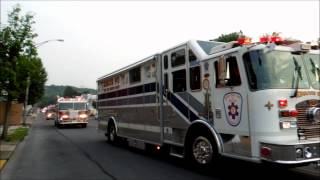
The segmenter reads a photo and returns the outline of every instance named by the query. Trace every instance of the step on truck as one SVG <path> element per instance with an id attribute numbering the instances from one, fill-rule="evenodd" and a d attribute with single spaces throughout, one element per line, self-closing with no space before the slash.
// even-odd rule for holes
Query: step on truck
<path id="1" fill-rule="evenodd" d="M 143 149 L 150 145 L 158 149 L 169 147 L 171 155 L 189 159 L 196 164 L 203 166 L 209 165 L 221 156 L 256 162 L 269 162 L 290 165 L 306 165 L 320 160 L 320 83 L 319 44 L 314 45 L 288 41 L 276 36 L 260 38 L 260 42 L 252 43 L 249 38 L 242 37 L 237 41 L 227 43 L 208 41 L 191 40 L 156 54 L 102 77 L 97 80 L 98 94 L 98 129 L 105 133 L 111 143 L 120 139 L 128 141 L 128 145 Z"/>

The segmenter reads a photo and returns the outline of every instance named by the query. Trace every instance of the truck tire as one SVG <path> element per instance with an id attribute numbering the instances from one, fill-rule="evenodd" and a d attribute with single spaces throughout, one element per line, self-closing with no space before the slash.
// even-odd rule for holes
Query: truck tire
<path id="1" fill-rule="evenodd" d="M 194 165 L 199 168 L 208 168 L 212 166 L 213 162 L 217 159 L 218 155 L 217 151 L 216 144 L 213 139 L 212 135 L 207 132 L 206 134 L 205 130 L 203 133 L 200 133 L 192 135 L 189 140 L 190 140 L 186 147 L 187 149 L 187 160 L 193 165 Z"/>
<path id="2" fill-rule="evenodd" d="M 117 140 L 117 137 L 115 125 L 114 125 L 112 122 L 108 128 L 108 137 L 107 135 L 108 139 L 108 142 L 111 144 L 115 144 Z"/>

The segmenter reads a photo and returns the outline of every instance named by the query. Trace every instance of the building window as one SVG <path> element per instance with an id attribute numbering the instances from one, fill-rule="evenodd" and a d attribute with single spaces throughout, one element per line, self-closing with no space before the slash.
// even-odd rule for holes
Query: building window
<path id="1" fill-rule="evenodd" d="M 177 51 L 172 53 L 171 56 L 171 66 L 173 67 L 185 64 L 185 49 L 181 49 Z"/>
<path id="2" fill-rule="evenodd" d="M 192 50 L 189 50 L 188 53 L 189 53 L 188 58 L 189 56 L 189 62 L 196 61 L 197 59 L 196 55 L 194 54 Z"/>
<path id="3" fill-rule="evenodd" d="M 241 81 L 239 69 L 237 64 L 237 60 L 236 57 L 232 56 L 225 59 L 225 63 L 222 66 L 224 66 L 222 70 L 221 67 L 222 69 L 221 64 L 220 66 L 217 60 L 214 64 L 215 66 L 216 82 L 216 86 L 217 88 L 221 87 L 230 86 L 237 86 L 241 85 Z M 225 73 L 228 74 L 224 76 L 226 77 L 225 79 L 221 79 L 218 77 L 223 77 L 223 75 L 221 75 L 221 73 Z"/>
<path id="4" fill-rule="evenodd" d="M 201 81 L 200 70 L 200 66 L 196 66 L 198 67 L 194 67 L 190 68 L 190 89 L 193 90 L 199 90 L 201 87 Z"/>
<path id="5" fill-rule="evenodd" d="M 173 82 L 172 80 L 173 86 L 172 86 L 173 88 L 173 92 L 182 92 L 186 91 L 186 71 L 184 68 L 183 70 L 180 70 L 173 72 L 172 73 Z"/>
<path id="6" fill-rule="evenodd" d="M 164 69 L 168 69 L 168 56 L 166 54 L 164 57 Z"/>
<path id="7" fill-rule="evenodd" d="M 141 79 L 141 72 L 140 67 L 136 67 L 138 68 L 131 69 L 129 72 L 129 77 L 130 83 L 132 83 L 139 82 Z"/>

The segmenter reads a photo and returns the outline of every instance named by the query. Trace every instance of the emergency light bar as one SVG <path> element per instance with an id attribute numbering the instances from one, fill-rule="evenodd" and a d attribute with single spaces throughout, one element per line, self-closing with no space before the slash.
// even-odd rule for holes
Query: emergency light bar
<path id="1" fill-rule="evenodd" d="M 252 39 L 248 37 L 240 37 L 239 39 L 238 37 L 237 44 L 240 45 L 247 45 L 252 43 L 251 39 L 252 41 Z"/>
<path id="2" fill-rule="evenodd" d="M 283 38 L 279 36 L 262 36 L 264 37 L 260 37 L 260 43 L 267 43 L 271 42 L 272 43 L 281 44 L 283 42 Z"/>

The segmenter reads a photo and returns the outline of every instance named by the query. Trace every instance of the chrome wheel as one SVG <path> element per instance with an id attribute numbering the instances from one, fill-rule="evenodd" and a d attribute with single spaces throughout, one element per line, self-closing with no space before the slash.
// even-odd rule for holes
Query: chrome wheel
<path id="1" fill-rule="evenodd" d="M 203 165 L 208 164 L 210 163 L 213 155 L 213 148 L 211 143 L 206 137 L 200 136 L 195 139 L 193 144 L 192 146 L 192 150 L 194 158 L 198 163 Z"/>

